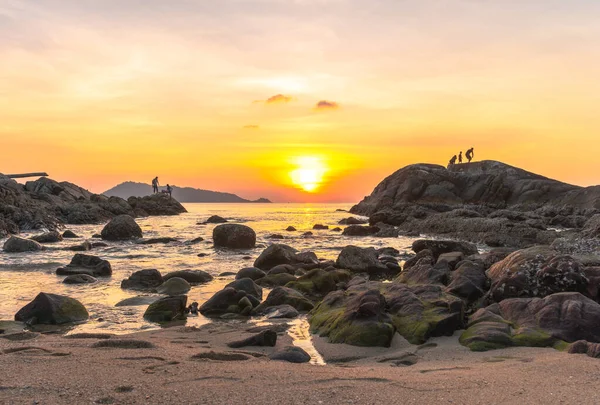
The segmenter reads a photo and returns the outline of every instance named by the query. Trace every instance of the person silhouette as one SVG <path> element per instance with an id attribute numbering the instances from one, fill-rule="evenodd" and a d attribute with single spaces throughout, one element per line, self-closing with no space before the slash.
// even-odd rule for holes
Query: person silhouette
<path id="1" fill-rule="evenodd" d="M 458 157 L 458 162 L 461 163 L 462 163 L 463 159 L 462 158 L 462 151 L 460 151 Z"/>
<path id="2" fill-rule="evenodd" d="M 474 149 L 472 146 L 466 153 L 465 155 L 468 160 L 469 164 L 470 163 L 474 156 Z"/>
<path id="3" fill-rule="evenodd" d="M 451 166 L 455 164 L 456 163 L 457 157 L 455 154 L 450 160 L 449 162 L 449 166 Z"/>
<path id="4" fill-rule="evenodd" d="M 159 182 L 158 177 L 155 177 L 152 181 L 153 193 L 158 193 L 159 191 L 158 186 L 159 188 Z"/>
<path id="5" fill-rule="evenodd" d="M 172 188 L 168 183 L 166 187 L 168 193 L 171 198 L 172 196 L 172 190 L 173 190 Z"/>

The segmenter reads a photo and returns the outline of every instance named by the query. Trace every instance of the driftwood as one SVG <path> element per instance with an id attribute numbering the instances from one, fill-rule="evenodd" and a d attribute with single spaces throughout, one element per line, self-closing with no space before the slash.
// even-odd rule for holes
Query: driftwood
<path id="1" fill-rule="evenodd" d="M 15 174 L 10 174 L 6 175 L 6 177 L 14 179 L 19 178 L 38 177 L 47 177 L 48 175 L 47 173 L 43 172 L 37 172 L 33 173 Z"/>

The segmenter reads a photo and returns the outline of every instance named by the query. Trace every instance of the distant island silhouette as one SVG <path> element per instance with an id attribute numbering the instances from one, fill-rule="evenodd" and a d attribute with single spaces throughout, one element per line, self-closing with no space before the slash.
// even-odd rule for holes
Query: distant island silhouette
<path id="1" fill-rule="evenodd" d="M 260 198 L 256 200 L 251 200 L 245 199 L 237 195 L 229 193 L 184 187 L 173 186 L 173 197 L 180 202 L 185 203 L 271 203 L 271 201 L 265 198 Z M 128 181 L 120 184 L 102 193 L 109 197 L 114 196 L 126 199 L 132 196 L 139 197 L 148 196 L 152 194 L 152 186 L 148 184 Z"/>

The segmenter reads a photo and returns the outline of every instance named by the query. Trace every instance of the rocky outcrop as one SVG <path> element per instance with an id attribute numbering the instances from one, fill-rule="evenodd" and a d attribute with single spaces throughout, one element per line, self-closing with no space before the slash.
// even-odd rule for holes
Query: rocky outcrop
<path id="1" fill-rule="evenodd" d="M 216 226 L 213 230 L 213 239 L 215 247 L 219 247 L 237 249 L 253 249 L 256 243 L 256 234 L 253 229 L 245 225 L 233 224 L 223 224 Z"/>
<path id="2" fill-rule="evenodd" d="M 112 268 L 109 262 L 96 256 L 81 254 L 78 253 L 74 256 L 69 264 L 56 270 L 56 275 L 69 275 L 84 274 L 95 277 L 107 277 L 112 275 Z"/>
<path id="3" fill-rule="evenodd" d="M 149 196 L 141 197 L 131 197 L 126 201 L 139 216 L 178 215 L 187 211 L 179 202 L 168 195 L 163 193 L 157 193 Z"/>
<path id="4" fill-rule="evenodd" d="M 101 235 L 103 240 L 114 241 L 118 241 L 138 238 L 142 238 L 142 231 L 138 224 L 136 223 L 134 218 L 128 215 L 119 215 L 111 220 L 102 230 Z"/>
<path id="5" fill-rule="evenodd" d="M 53 325 L 79 322 L 87 320 L 89 316 L 87 310 L 78 300 L 65 296 L 40 292 L 34 300 L 19 310 L 15 316 L 15 321 L 25 322 L 29 324 L 53 324 Z"/>

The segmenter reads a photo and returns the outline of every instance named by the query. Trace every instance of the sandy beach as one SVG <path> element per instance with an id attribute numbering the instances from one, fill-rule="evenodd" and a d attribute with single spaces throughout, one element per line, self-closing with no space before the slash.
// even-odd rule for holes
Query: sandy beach
<path id="1" fill-rule="evenodd" d="M 13 340 L 0 339 L 0 402 L 4 404 L 70 404 L 89 403 L 112 404 L 161 404 L 168 403 L 191 404 L 392 404 L 411 403 L 494 404 L 522 403 L 535 404 L 594 404 L 600 402 L 600 395 L 595 388 L 599 379 L 600 362 L 584 355 L 571 355 L 547 348 L 512 348 L 481 353 L 473 352 L 458 344 L 457 336 L 432 339 L 423 346 L 411 345 L 397 335 L 391 348 L 365 348 L 330 344 L 319 338 L 314 343 L 328 365 L 297 364 L 270 360 L 265 356 L 292 343 L 291 337 L 280 331 L 276 347 L 250 347 L 229 350 L 226 343 L 251 334 L 261 329 L 251 325 L 210 324 L 200 328 L 177 327 L 103 339 L 34 334 L 14 335 Z M 124 340 L 134 340 L 133 345 L 152 344 L 151 348 L 93 347 L 100 342 L 114 341 L 116 346 L 124 345 Z"/>

